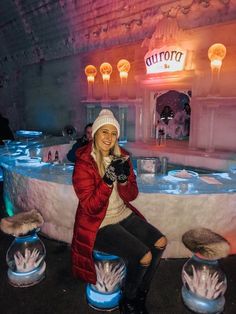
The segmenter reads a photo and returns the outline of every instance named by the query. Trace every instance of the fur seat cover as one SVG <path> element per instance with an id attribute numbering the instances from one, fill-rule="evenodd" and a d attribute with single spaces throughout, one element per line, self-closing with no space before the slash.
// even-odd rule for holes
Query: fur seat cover
<path id="1" fill-rule="evenodd" d="M 227 240 L 220 235 L 206 228 L 195 228 L 197 229 L 192 229 L 183 234 L 182 239 L 185 246 L 191 251 L 196 254 L 198 254 L 205 258 L 213 260 L 222 258 L 228 256 L 230 250 L 230 246 Z"/>
<path id="2" fill-rule="evenodd" d="M 5 233 L 10 234 L 14 236 L 17 236 L 24 235 L 31 231 L 40 227 L 44 222 L 43 218 L 39 212 L 35 210 L 33 210 L 26 212 L 22 212 L 10 217 L 3 218 L 0 223 L 0 229 Z"/>

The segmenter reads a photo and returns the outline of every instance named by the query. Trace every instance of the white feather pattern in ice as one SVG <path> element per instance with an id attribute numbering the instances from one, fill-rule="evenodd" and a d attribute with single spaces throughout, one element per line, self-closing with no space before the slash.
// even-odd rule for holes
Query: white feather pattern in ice
<path id="1" fill-rule="evenodd" d="M 115 265 L 111 263 L 107 262 L 106 263 L 98 262 L 95 265 L 97 277 L 97 281 L 94 287 L 100 292 L 106 293 L 114 291 L 117 287 L 118 286 L 120 286 L 124 278 L 125 274 L 125 265 L 121 263 Z"/>
<path id="2" fill-rule="evenodd" d="M 202 270 L 196 270 L 194 266 L 192 265 L 193 272 L 193 276 L 189 276 L 186 271 L 183 271 L 183 276 L 188 285 L 190 290 L 194 293 L 198 294 L 199 296 L 204 297 L 208 299 L 215 299 L 221 295 L 223 295 L 226 289 L 226 282 L 224 281 L 220 281 L 219 283 L 219 275 L 215 272 L 211 274 L 209 270 L 208 269 Z"/>
<path id="3" fill-rule="evenodd" d="M 40 254 L 39 250 L 35 249 L 31 252 L 30 250 L 26 248 L 24 256 L 18 251 L 14 254 L 14 258 L 17 271 L 20 272 L 28 272 L 34 269 L 39 266 L 42 261 L 44 257 L 45 256 L 43 256 L 39 258 L 39 254 Z"/>

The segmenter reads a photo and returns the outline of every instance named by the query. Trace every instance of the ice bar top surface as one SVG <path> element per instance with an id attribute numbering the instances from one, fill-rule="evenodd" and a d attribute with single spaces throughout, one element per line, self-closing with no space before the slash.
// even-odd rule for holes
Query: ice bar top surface
<path id="1" fill-rule="evenodd" d="M 137 177 L 137 181 L 140 193 L 146 193 L 183 194 L 202 194 L 225 193 L 236 193 L 236 167 L 227 172 L 221 172 L 198 168 L 191 168 L 180 165 L 168 164 L 168 168 L 166 174 L 162 174 L 160 169 L 156 169 L 156 173 L 142 173 L 138 167 L 138 162 L 141 158 L 133 157 L 132 161 Z M 14 173 L 35 179 L 61 184 L 72 185 L 73 164 L 69 164 L 65 157 L 62 163 L 44 162 L 40 156 L 43 149 L 47 148 L 52 144 L 51 139 L 43 143 L 31 140 L 32 141 L 13 141 L 4 146 L 0 146 L 0 163 L 3 168 Z M 60 140 L 56 144 L 69 143 L 66 139 Z M 30 151 L 34 151 L 35 157 L 31 157 Z M 181 175 L 181 173 L 191 175 Z"/>

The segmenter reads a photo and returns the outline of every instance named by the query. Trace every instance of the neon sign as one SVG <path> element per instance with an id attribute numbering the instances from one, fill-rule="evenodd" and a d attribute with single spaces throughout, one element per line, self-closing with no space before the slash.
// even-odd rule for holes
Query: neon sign
<path id="1" fill-rule="evenodd" d="M 167 47 L 163 47 L 159 49 L 155 49 L 146 53 L 144 59 L 146 67 L 146 73 L 149 74 L 168 72 L 180 71 L 184 69 L 185 62 L 187 53 L 187 51 L 175 46 L 171 46 Z"/>

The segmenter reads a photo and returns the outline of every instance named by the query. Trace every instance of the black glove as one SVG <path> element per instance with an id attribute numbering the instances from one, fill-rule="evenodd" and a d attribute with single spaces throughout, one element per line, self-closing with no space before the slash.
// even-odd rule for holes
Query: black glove
<path id="1" fill-rule="evenodd" d="M 118 164 L 119 162 L 120 164 L 120 160 L 112 160 L 108 167 L 107 168 L 103 177 L 104 182 L 108 184 L 108 185 L 112 185 L 115 180 L 117 179 L 117 174 L 116 176 L 115 170 Z"/>
<path id="2" fill-rule="evenodd" d="M 115 169 L 115 173 L 117 177 L 117 181 L 120 183 L 123 183 L 127 181 L 128 177 L 130 174 L 130 166 L 128 160 L 123 161 L 123 159 L 121 162 L 116 165 Z"/>
<path id="3" fill-rule="evenodd" d="M 119 183 L 123 183 L 127 181 L 127 179 L 130 173 L 130 167 L 129 162 L 122 157 L 118 157 L 111 161 L 110 165 L 108 166 L 104 175 L 103 179 L 108 185 L 112 185 L 116 178 Z"/>
<path id="4" fill-rule="evenodd" d="M 130 166 L 128 161 L 126 161 L 121 165 L 123 165 L 123 169 L 121 170 L 123 170 L 121 174 L 117 175 L 117 181 L 120 183 L 125 183 L 127 181 L 128 177 L 130 174 Z"/>

